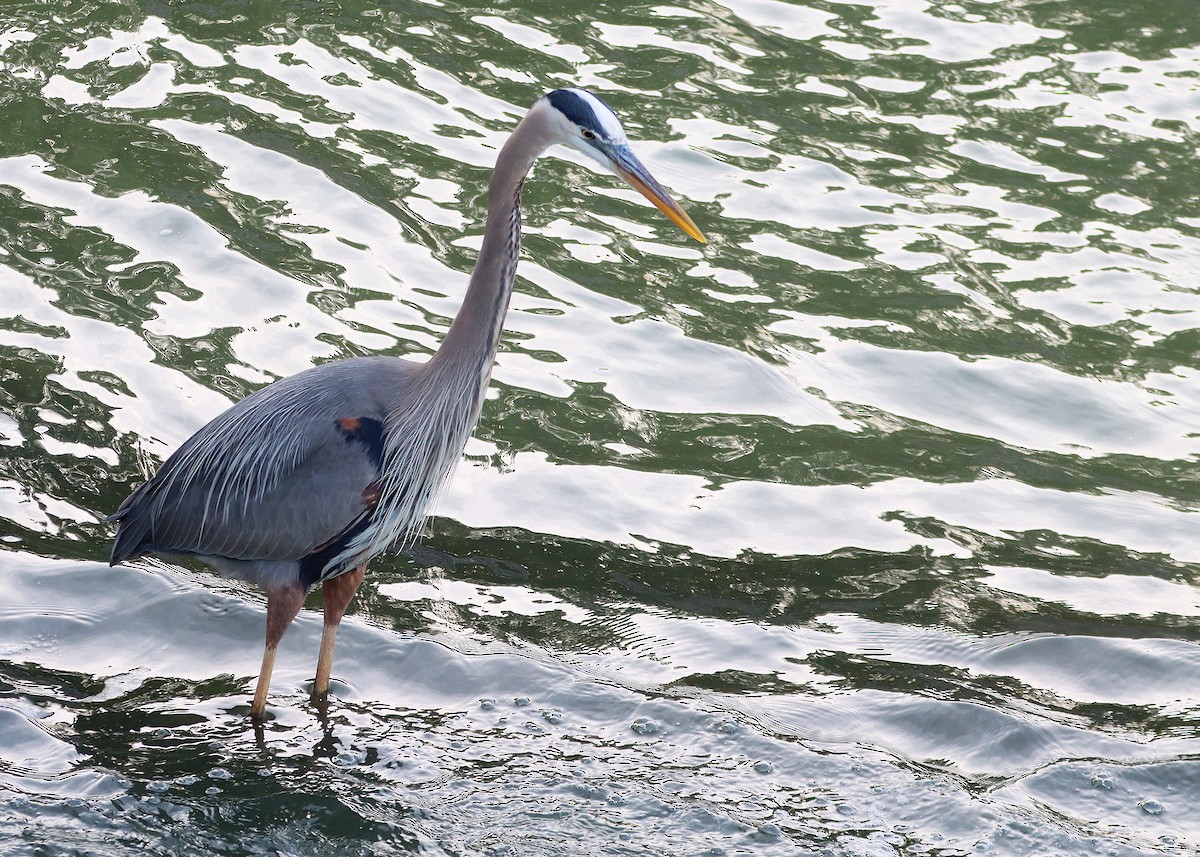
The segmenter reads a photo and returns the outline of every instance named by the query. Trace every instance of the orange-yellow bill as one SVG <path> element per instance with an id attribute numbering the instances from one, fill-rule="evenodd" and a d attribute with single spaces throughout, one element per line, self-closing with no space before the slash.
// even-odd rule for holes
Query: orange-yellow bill
<path id="1" fill-rule="evenodd" d="M 650 174 L 642 164 L 626 149 L 615 162 L 617 174 L 631 186 L 640 192 L 684 232 L 701 243 L 707 243 L 707 239 L 684 210 Z"/>

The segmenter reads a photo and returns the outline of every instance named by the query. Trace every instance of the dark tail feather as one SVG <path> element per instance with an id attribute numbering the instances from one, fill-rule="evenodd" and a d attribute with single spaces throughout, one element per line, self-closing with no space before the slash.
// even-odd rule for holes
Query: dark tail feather
<path id="1" fill-rule="evenodd" d="M 135 501 L 142 492 L 140 489 L 129 496 L 114 513 L 104 519 L 105 523 L 116 524 L 118 528 L 110 557 L 110 567 L 130 559 L 135 558 L 145 552 L 149 529 L 143 515 L 136 514 Z"/>

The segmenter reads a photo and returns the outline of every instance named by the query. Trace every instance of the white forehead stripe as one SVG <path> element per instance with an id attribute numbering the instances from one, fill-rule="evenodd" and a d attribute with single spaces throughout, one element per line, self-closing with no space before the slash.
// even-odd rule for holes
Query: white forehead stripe
<path id="1" fill-rule="evenodd" d="M 591 93 L 585 90 L 573 88 L 569 90 L 577 96 L 589 106 L 605 136 L 613 143 L 626 143 L 627 139 L 624 131 L 618 119 L 611 109 L 602 101 Z"/>

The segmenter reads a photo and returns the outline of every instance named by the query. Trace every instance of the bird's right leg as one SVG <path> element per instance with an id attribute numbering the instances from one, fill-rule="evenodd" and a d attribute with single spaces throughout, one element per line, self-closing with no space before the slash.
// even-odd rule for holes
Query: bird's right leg
<path id="1" fill-rule="evenodd" d="M 324 625 L 313 692 L 314 699 L 324 699 L 328 694 L 333 652 L 337 631 L 341 620 L 358 587 L 364 578 L 366 567 L 365 563 L 350 571 L 326 581 L 323 585 L 324 611 Z"/>
<path id="2" fill-rule="evenodd" d="M 251 710 L 251 716 L 255 721 L 263 719 L 277 648 L 287 628 L 303 606 L 306 594 L 305 589 L 298 584 L 292 584 L 269 589 L 267 593 L 267 613 L 266 642 L 259 677 Z"/>

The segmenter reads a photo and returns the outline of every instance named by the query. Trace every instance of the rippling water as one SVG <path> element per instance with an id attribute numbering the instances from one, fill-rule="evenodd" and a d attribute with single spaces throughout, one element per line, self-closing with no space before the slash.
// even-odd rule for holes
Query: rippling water
<path id="1" fill-rule="evenodd" d="M 1200 536 L 1200 427 L 1200 22 L 1191 3 L 721 0 L 663 5 L 519 3 L 474 9 L 449 0 L 382 4 L 90 3 L 6 2 L 0 23 L 0 541 L 0 840 L 5 854 L 560 854 L 1081 855 L 1190 854 L 1200 847 Z M 306 701 L 320 618 L 309 610 L 285 638 L 272 692 L 273 721 L 257 736 L 246 719 L 265 615 L 260 595 L 198 569 L 149 562 L 110 570 L 104 517 L 165 454 L 235 398 L 318 361 L 367 353 L 429 355 L 456 311 L 483 227 L 483 189 L 499 143 L 540 93 L 565 84 L 591 86 L 617 106 L 644 159 L 713 240 L 695 246 L 622 185 L 564 155 L 542 161 L 526 191 L 526 251 L 489 401 L 466 461 L 417 550 L 375 563 L 340 637 L 334 701 L 324 717 Z"/>

